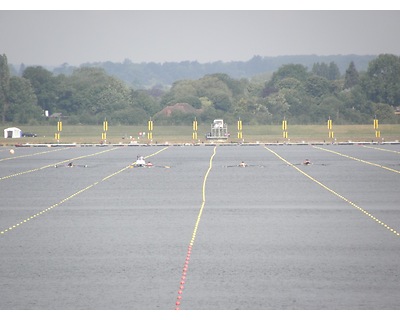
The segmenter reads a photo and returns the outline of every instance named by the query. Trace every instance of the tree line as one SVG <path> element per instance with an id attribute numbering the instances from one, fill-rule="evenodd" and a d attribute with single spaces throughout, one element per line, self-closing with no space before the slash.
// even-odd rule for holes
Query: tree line
<path id="1" fill-rule="evenodd" d="M 101 124 L 105 117 L 112 125 L 139 125 L 145 123 L 151 117 L 160 124 L 189 124 L 196 115 L 198 121 L 210 123 L 214 118 L 222 118 L 229 122 L 234 122 L 239 118 L 246 124 L 278 124 L 284 118 L 293 124 L 314 124 L 325 123 L 329 117 L 337 124 L 367 124 L 376 116 L 382 123 L 399 123 L 398 118 L 395 114 L 395 109 L 400 106 L 400 57 L 390 54 L 382 54 L 370 61 L 366 71 L 358 71 L 351 60 L 343 75 L 335 62 L 315 62 L 310 69 L 302 64 L 290 63 L 281 66 L 267 78 L 260 75 L 252 77 L 232 77 L 225 73 L 211 73 L 196 79 L 184 79 L 175 81 L 170 87 L 155 86 L 145 89 L 136 89 L 125 81 L 109 74 L 101 67 L 83 66 L 72 70 L 70 74 L 61 74 L 50 71 L 40 66 L 31 66 L 24 68 L 20 75 L 12 74 L 5 53 L 0 58 L 0 110 L 2 123 L 27 124 L 34 125 L 52 121 L 44 116 L 46 109 L 50 115 L 59 113 L 68 124 Z M 185 104 L 192 107 L 191 112 L 186 112 L 179 109 L 166 116 L 159 112 L 167 106 L 172 106 L 177 104 Z"/>
<path id="2" fill-rule="evenodd" d="M 263 57 L 256 55 L 247 61 L 231 61 L 227 62 L 219 61 L 204 63 L 200 63 L 196 61 L 167 62 L 159 63 L 152 62 L 146 63 L 135 63 L 126 58 L 123 62 L 95 62 L 82 64 L 83 67 L 96 67 L 104 69 L 108 75 L 112 75 L 122 80 L 132 87 L 137 88 L 150 88 L 156 85 L 169 86 L 176 81 L 184 79 L 198 79 L 207 74 L 224 73 L 236 79 L 243 78 L 251 78 L 265 72 L 270 75 L 277 70 L 280 66 L 291 63 L 296 64 L 301 64 L 311 69 L 314 63 L 329 63 L 334 60 L 342 74 L 346 70 L 350 62 L 353 61 L 361 71 L 365 71 L 370 61 L 377 57 L 373 55 L 331 55 L 327 56 L 309 55 L 297 55 L 270 57 Z M 53 72 L 57 74 L 71 74 L 75 67 L 66 64 L 56 67 L 47 67 Z"/>

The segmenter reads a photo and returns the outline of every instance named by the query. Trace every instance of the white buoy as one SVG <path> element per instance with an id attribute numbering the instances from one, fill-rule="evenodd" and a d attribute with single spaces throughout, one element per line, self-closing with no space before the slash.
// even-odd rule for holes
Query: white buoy
<path id="1" fill-rule="evenodd" d="M 14 149 L 10 149 L 9 153 L 10 152 L 12 154 L 14 154 L 15 150 L 14 152 Z"/>

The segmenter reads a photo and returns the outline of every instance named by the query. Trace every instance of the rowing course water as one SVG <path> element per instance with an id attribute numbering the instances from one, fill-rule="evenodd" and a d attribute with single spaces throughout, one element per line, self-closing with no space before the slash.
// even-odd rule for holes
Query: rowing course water
<path id="1" fill-rule="evenodd" d="M 1 272 L 0 309 L 82 309 L 167 310 L 175 309 L 198 310 L 375 309 L 398 309 L 400 220 L 398 188 L 400 176 L 400 147 L 396 145 L 372 146 L 323 146 L 209 146 L 183 147 L 18 148 L 12 156 L 5 147 L 0 150 L 0 236 Z M 150 169 L 129 167 L 139 153 L 148 157 L 156 167 Z M 68 163 L 72 159 L 77 168 L 53 167 L 58 163 Z M 235 166 L 242 160 L 250 166 L 242 169 Z M 309 166 L 300 165 L 306 157 L 314 163 Z"/>

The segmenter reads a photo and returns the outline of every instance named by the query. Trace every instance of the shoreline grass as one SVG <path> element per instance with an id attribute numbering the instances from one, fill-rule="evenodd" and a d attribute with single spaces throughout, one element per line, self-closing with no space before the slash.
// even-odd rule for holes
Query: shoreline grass
<path id="1" fill-rule="evenodd" d="M 288 138 L 283 138 L 283 132 L 281 126 L 273 125 L 243 125 L 242 135 L 244 139 L 237 139 L 237 126 L 228 126 L 229 137 L 226 142 L 264 143 L 299 142 L 305 142 L 309 143 L 316 142 L 373 142 L 396 141 L 400 140 L 400 125 L 379 125 L 380 137 L 376 137 L 376 132 L 372 125 L 341 125 L 333 126 L 334 138 L 329 138 L 327 125 L 298 125 L 288 126 Z M 193 131 L 191 126 L 154 126 L 152 133 L 153 139 L 149 140 L 147 136 L 147 126 L 110 126 L 107 132 L 106 143 L 116 144 L 120 143 L 124 144 L 135 141 L 139 143 L 180 143 L 207 142 L 205 136 L 210 130 L 210 126 L 198 125 L 198 138 L 195 142 L 192 138 Z M 101 143 L 103 127 L 91 125 L 64 125 L 60 135 L 60 141 L 55 140 L 56 126 L 18 126 L 22 131 L 36 133 L 38 137 L 4 138 L 4 134 L 0 139 L 0 145 L 10 145 L 30 143 L 70 143 L 85 144 Z M 3 130 L 13 125 L 3 126 Z"/>

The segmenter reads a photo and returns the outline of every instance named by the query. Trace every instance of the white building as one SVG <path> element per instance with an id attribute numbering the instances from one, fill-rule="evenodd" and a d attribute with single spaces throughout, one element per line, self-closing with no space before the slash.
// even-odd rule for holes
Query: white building
<path id="1" fill-rule="evenodd" d="M 22 133 L 21 129 L 14 127 L 9 127 L 11 128 L 4 129 L 4 138 L 21 138 Z"/>

